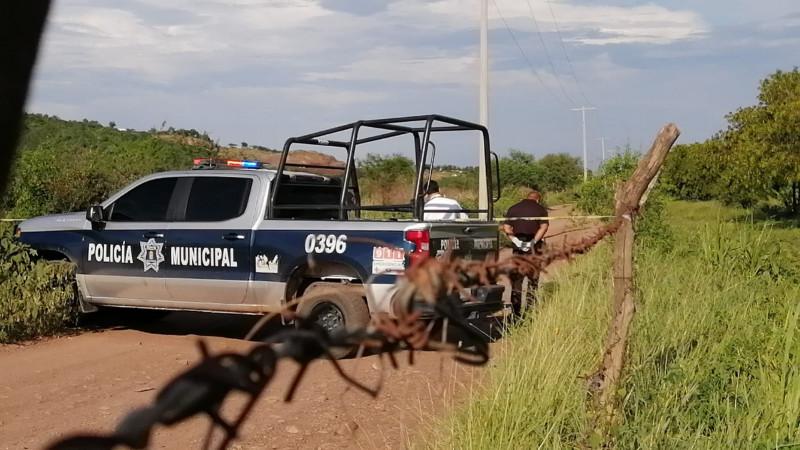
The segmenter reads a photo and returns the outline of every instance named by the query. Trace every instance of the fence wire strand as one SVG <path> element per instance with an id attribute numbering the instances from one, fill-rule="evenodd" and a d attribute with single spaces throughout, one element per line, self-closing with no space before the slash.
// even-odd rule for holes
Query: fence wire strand
<path id="1" fill-rule="evenodd" d="M 481 366 L 489 361 L 489 339 L 465 319 L 460 309 L 462 305 L 458 293 L 466 289 L 498 283 L 516 275 L 538 277 L 552 263 L 559 260 L 568 260 L 586 252 L 608 235 L 614 233 L 621 223 L 619 219 L 612 223 L 598 228 L 597 232 L 577 242 L 546 249 L 542 252 L 512 256 L 501 261 L 471 261 L 448 258 L 423 260 L 407 269 L 397 283 L 396 301 L 401 302 L 399 317 L 376 315 L 365 328 L 330 332 L 314 321 L 298 315 L 288 308 L 279 314 L 294 321 L 297 327 L 284 330 L 259 342 L 246 353 L 225 352 L 212 355 L 203 341 L 197 342 L 202 360 L 176 376 L 161 389 L 151 405 L 138 408 L 125 415 L 113 432 L 107 435 L 93 434 L 74 435 L 50 444 L 49 450 L 110 449 L 121 446 L 136 449 L 145 449 L 156 426 L 171 427 L 199 414 L 210 418 L 210 425 L 203 446 L 210 449 L 214 430 L 220 428 L 225 435 L 217 448 L 225 449 L 238 437 L 242 426 L 263 392 L 275 375 L 279 361 L 287 359 L 295 362 L 298 368 L 283 400 L 292 401 L 310 364 L 316 360 L 326 360 L 349 386 L 375 398 L 381 391 L 383 380 L 382 373 L 375 387 L 366 385 L 347 374 L 332 354 L 339 349 L 357 349 L 358 357 L 367 352 L 378 355 L 383 366 L 384 357 L 394 370 L 398 368 L 397 352 L 407 351 L 409 366 L 415 363 L 415 352 L 434 351 L 447 353 L 462 364 Z M 234 420 L 226 421 L 219 413 L 227 397 L 233 392 L 244 393 L 249 398 Z M 432 331 L 436 325 L 449 326 L 461 333 L 459 344 L 432 338 Z M 416 308 L 421 302 L 435 313 L 434 319 L 426 319 Z M 325 295 L 322 289 L 310 296 Z M 296 300 L 286 305 L 297 305 Z"/>

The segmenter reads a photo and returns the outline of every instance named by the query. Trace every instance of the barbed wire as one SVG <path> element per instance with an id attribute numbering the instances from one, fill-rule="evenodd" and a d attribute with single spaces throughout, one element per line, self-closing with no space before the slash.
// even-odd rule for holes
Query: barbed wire
<path id="1" fill-rule="evenodd" d="M 284 330 L 258 343 L 245 354 L 227 352 L 211 355 L 204 341 L 197 341 L 202 361 L 173 378 L 158 392 L 152 405 L 138 408 L 126 414 L 111 434 L 81 434 L 71 436 L 51 444 L 49 450 L 110 449 L 121 446 L 142 450 L 148 446 L 153 429 L 157 426 L 173 426 L 199 415 L 206 415 L 211 421 L 203 446 L 210 447 L 214 431 L 218 428 L 224 432 L 224 438 L 217 448 L 224 449 L 239 436 L 240 429 L 261 395 L 275 375 L 279 360 L 286 359 L 294 361 L 299 367 L 284 397 L 284 401 L 291 402 L 310 363 L 316 360 L 327 360 L 348 385 L 374 398 L 381 392 L 382 376 L 375 387 L 367 386 L 346 373 L 332 353 L 340 349 L 357 349 L 357 357 L 368 351 L 387 359 L 393 368 L 398 369 L 395 353 L 408 350 L 408 364 L 414 365 L 414 351 L 433 351 L 450 353 L 457 362 L 477 366 L 485 365 L 489 359 L 489 343 L 485 336 L 468 322 L 460 310 L 462 303 L 458 294 L 466 289 L 498 283 L 514 275 L 537 277 L 552 263 L 559 260 L 569 260 L 587 251 L 607 236 L 615 232 L 621 223 L 619 219 L 582 240 L 530 254 L 513 256 L 501 261 L 470 261 L 449 258 L 423 260 L 407 269 L 397 283 L 397 317 L 382 315 L 375 316 L 366 327 L 352 330 L 337 330 L 330 332 L 320 325 L 287 309 L 281 312 L 285 319 L 295 320 L 296 328 Z M 234 392 L 245 394 L 248 399 L 234 421 L 226 421 L 219 413 L 227 397 Z M 436 325 L 460 331 L 458 344 L 432 338 L 432 331 Z M 321 289 L 290 303 L 295 304 L 326 295 Z M 425 320 L 422 312 L 416 307 L 422 303 L 435 313 L 433 319 Z M 468 297 L 467 302 L 478 300 Z"/>

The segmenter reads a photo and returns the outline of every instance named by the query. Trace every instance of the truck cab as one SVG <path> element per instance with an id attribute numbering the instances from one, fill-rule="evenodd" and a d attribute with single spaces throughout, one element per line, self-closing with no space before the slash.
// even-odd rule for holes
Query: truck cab
<path id="1" fill-rule="evenodd" d="M 282 310 L 289 301 L 319 289 L 330 294 L 308 296 L 309 302 L 300 301 L 297 310 L 329 328 L 365 325 L 371 314 L 397 314 L 400 307 L 394 299 L 395 282 L 414 261 L 443 256 L 492 261 L 498 257 L 498 227 L 492 220 L 492 201 L 483 209 L 463 210 L 468 220 L 424 221 L 424 186 L 431 178 L 436 149 L 430 137 L 440 132 L 473 131 L 483 136 L 486 167 L 490 167 L 488 132 L 481 126 L 441 116 L 432 115 L 358 122 L 287 140 L 277 167 L 271 168 L 255 161 L 196 159 L 191 170 L 156 173 L 137 180 L 85 212 L 39 217 L 22 222 L 18 227 L 19 239 L 47 257 L 70 260 L 77 265 L 77 280 L 83 312 L 90 312 L 102 307 L 116 307 L 260 314 Z M 355 165 L 356 150 L 365 144 L 402 136 L 410 136 L 416 160 L 414 186 L 408 186 L 407 203 L 368 205 L 363 202 Z M 497 311 L 502 308 L 502 286 L 486 286 L 464 298 L 464 313 Z M 341 149 L 342 164 L 319 166 L 292 159 L 292 151 L 295 147 L 323 146 Z M 497 180 L 487 173 L 486 194 L 489 199 Z M 350 138 L 345 141 L 329 137 L 343 132 Z"/>

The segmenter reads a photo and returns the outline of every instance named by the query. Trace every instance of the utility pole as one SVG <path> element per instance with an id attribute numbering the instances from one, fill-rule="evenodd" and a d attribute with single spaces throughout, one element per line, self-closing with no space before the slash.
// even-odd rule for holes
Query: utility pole
<path id="1" fill-rule="evenodd" d="M 605 155 L 605 141 L 611 139 L 607 137 L 599 137 L 595 139 L 601 141 L 602 151 L 602 161 L 604 162 L 606 158 Z"/>
<path id="2" fill-rule="evenodd" d="M 588 180 L 587 155 L 586 125 L 586 114 L 585 114 L 587 110 L 593 110 L 598 109 L 593 107 L 586 107 L 584 106 L 580 108 L 574 108 L 573 111 L 581 111 L 582 115 L 583 142 L 583 160 L 584 178 L 584 182 Z"/>
<path id="3" fill-rule="evenodd" d="M 479 123 L 488 129 L 489 111 L 489 99 L 488 95 L 489 81 L 488 46 L 488 0 L 480 0 L 480 53 L 479 58 L 480 58 L 479 113 Z M 487 188 L 487 181 L 488 173 L 487 169 L 483 136 L 481 132 L 479 139 L 479 151 L 478 155 L 479 167 L 479 209 L 488 209 L 489 203 Z M 478 216 L 485 221 L 488 217 L 487 213 L 482 213 Z M 496 184 L 500 180 L 494 180 Z"/>

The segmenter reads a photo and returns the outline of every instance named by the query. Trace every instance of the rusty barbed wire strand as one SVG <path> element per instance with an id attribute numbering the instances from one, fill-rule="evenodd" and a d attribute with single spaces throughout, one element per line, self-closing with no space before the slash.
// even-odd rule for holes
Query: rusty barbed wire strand
<path id="1" fill-rule="evenodd" d="M 415 351 L 433 351 L 450 353 L 457 362 L 479 366 L 489 361 L 488 340 L 468 322 L 460 311 L 461 301 L 458 295 L 462 290 L 507 280 L 512 275 L 535 277 L 544 272 L 547 266 L 558 260 L 569 260 L 585 252 L 618 229 L 623 220 L 620 216 L 615 222 L 598 228 L 597 232 L 577 242 L 547 249 L 540 253 L 513 256 L 501 261 L 469 261 L 449 258 L 422 260 L 406 270 L 398 281 L 396 299 L 401 307 L 396 317 L 381 315 L 374 317 L 366 327 L 354 330 L 328 331 L 320 325 L 290 310 L 289 306 L 325 293 L 323 289 L 288 303 L 286 309 L 270 316 L 282 315 L 295 321 L 296 328 L 281 331 L 256 345 L 246 354 L 227 352 L 211 355 L 203 340 L 197 341 L 202 360 L 173 378 L 157 394 L 153 404 L 135 409 L 126 415 L 110 435 L 79 434 L 54 442 L 46 448 L 53 450 L 71 450 L 80 449 L 103 450 L 123 446 L 140 450 L 148 446 L 153 429 L 157 426 L 174 426 L 196 415 L 206 415 L 211 421 L 204 443 L 204 449 L 209 447 L 216 427 L 222 429 L 224 437 L 218 448 L 225 449 L 239 434 L 240 428 L 275 374 L 279 359 L 293 360 L 299 367 L 284 398 L 287 403 L 292 400 L 310 363 L 316 360 L 327 360 L 347 384 L 373 397 L 379 394 L 383 381 L 382 376 L 375 387 L 366 386 L 346 373 L 333 356 L 334 349 L 358 349 L 359 356 L 368 351 L 382 358 L 386 357 L 393 368 L 399 368 L 395 353 L 408 350 L 408 364 L 413 366 Z M 220 410 L 226 399 L 232 392 L 240 392 L 249 397 L 237 418 L 230 422 L 221 417 Z M 463 334 L 458 344 L 432 339 L 432 330 L 437 323 L 455 328 Z M 421 302 L 434 312 L 434 319 L 425 320 L 423 312 L 414 309 Z"/>

